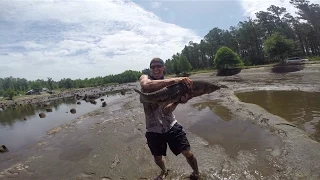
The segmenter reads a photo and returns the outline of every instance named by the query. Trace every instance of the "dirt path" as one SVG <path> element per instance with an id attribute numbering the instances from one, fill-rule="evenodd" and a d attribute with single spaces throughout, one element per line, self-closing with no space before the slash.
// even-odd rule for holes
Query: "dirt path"
<path id="1" fill-rule="evenodd" d="M 197 74 L 190 77 L 194 79 L 205 79 L 211 81 L 218 81 L 229 86 L 229 90 L 222 90 L 190 100 L 187 104 L 179 105 L 175 112 L 176 117 L 185 129 L 193 150 L 198 159 L 200 169 L 203 175 L 203 179 L 220 179 L 224 178 L 235 179 L 320 179 L 320 144 L 310 139 L 304 131 L 291 126 L 280 126 L 275 124 L 286 122 L 282 119 L 269 113 L 257 106 L 240 102 L 233 93 L 237 91 L 244 91 L 262 89 L 298 89 L 308 91 L 320 91 L 320 82 L 315 78 L 320 76 L 319 67 L 311 67 L 301 72 L 287 74 L 282 76 L 270 74 L 266 68 L 252 69 L 245 70 L 235 77 L 216 77 L 209 74 Z M 106 180 L 111 179 L 151 179 L 159 172 L 148 149 L 144 135 L 145 131 L 144 113 L 137 94 L 130 90 L 125 96 L 115 100 L 112 106 L 105 107 L 81 117 L 68 124 L 53 129 L 49 135 L 44 137 L 41 141 L 20 152 L 0 155 L 0 179 L 34 180 L 84 179 Z M 192 105 L 201 102 L 219 100 L 219 104 L 225 107 L 232 113 L 236 120 L 234 126 L 228 126 L 231 131 L 240 132 L 228 138 L 226 132 L 219 131 L 223 126 L 212 129 L 207 129 L 205 133 L 196 130 L 201 126 L 209 126 L 210 121 L 202 121 L 209 116 L 213 120 L 220 118 L 208 110 L 198 111 Z M 191 170 L 183 156 L 175 156 L 168 150 L 167 162 L 172 171 L 167 179 L 183 179 Z M 254 138 L 255 144 L 246 148 L 238 148 L 234 145 L 239 141 L 234 141 L 242 135 L 244 140 Z M 216 137 L 220 144 L 209 143 L 212 136 Z M 310 73 L 307 78 L 303 75 Z"/>

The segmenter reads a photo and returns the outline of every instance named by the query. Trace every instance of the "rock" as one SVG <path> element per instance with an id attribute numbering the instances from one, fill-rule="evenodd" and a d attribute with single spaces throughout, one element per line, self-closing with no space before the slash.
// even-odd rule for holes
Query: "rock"
<path id="1" fill-rule="evenodd" d="M 25 118 L 24 116 L 23 120 L 27 120 L 26 116 Z"/>
<path id="2" fill-rule="evenodd" d="M 71 110 L 70 108 L 70 112 L 73 114 L 77 113 L 76 112 L 76 109 L 72 108 Z"/>
<path id="3" fill-rule="evenodd" d="M 105 103 L 107 102 L 103 102 L 102 105 L 102 107 L 106 107 L 107 104 Z"/>
<path id="4" fill-rule="evenodd" d="M 82 103 L 80 101 L 76 103 L 79 105 Z"/>
<path id="5" fill-rule="evenodd" d="M 104 99 L 101 99 L 101 101 L 104 101 Z"/>
<path id="6" fill-rule="evenodd" d="M 53 111 L 52 108 L 47 108 L 46 111 L 48 112 L 52 112 Z"/>
<path id="7" fill-rule="evenodd" d="M 44 103 L 43 106 L 46 107 L 50 105 L 50 103 Z"/>
<path id="8" fill-rule="evenodd" d="M 90 103 L 92 104 L 96 104 L 98 103 L 94 100 L 90 100 Z"/>
<path id="9" fill-rule="evenodd" d="M 0 153 L 4 153 L 9 152 L 9 151 L 5 145 L 1 145 L 3 146 L 0 146 Z"/>
<path id="10" fill-rule="evenodd" d="M 46 114 L 44 113 L 40 113 L 39 116 L 41 118 L 45 118 L 46 116 Z"/>

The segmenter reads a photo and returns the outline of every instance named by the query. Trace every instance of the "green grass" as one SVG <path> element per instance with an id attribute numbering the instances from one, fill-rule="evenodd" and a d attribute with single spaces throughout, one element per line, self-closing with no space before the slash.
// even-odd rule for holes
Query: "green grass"
<path id="1" fill-rule="evenodd" d="M 320 61 L 320 56 L 316 56 L 312 57 L 313 56 L 307 56 L 306 59 L 308 59 L 310 61 Z"/>

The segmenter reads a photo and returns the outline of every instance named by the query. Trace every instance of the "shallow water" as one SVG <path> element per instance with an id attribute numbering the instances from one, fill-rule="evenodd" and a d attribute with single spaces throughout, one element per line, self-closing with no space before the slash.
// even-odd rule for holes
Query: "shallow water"
<path id="1" fill-rule="evenodd" d="M 258 178 L 258 179 L 264 176 L 269 176 L 276 173 L 275 162 L 270 159 L 280 157 L 282 142 L 280 138 L 264 128 L 252 123 L 252 121 L 248 120 L 237 119 L 237 116 L 232 114 L 227 108 L 221 105 L 219 101 L 210 101 L 206 102 L 196 103 L 191 106 L 177 109 L 176 114 L 180 122 L 192 133 L 200 137 L 207 142 L 208 147 L 217 145 L 222 147 L 227 155 L 235 161 L 238 161 L 245 154 L 255 157 L 254 162 L 250 162 L 249 158 L 242 161 L 238 164 L 250 164 L 247 168 L 248 173 Z M 238 176 L 242 176 L 244 172 L 241 171 L 242 165 L 235 165 L 231 171 Z M 224 174 L 222 178 L 227 178 L 231 176 L 231 174 Z"/>
<path id="2" fill-rule="evenodd" d="M 112 95 L 104 96 L 96 100 L 97 104 L 96 105 L 80 100 L 81 104 L 79 105 L 75 103 L 79 102 L 74 98 L 66 98 L 65 100 L 61 99 L 54 101 L 47 107 L 32 106 L 30 105 L 19 106 L 15 109 L 7 109 L 1 112 L 0 113 L 0 145 L 6 145 L 10 152 L 13 152 L 20 149 L 29 144 L 37 141 L 47 133 L 51 129 L 58 126 L 69 122 L 72 120 L 101 107 L 102 103 L 100 99 L 103 98 L 108 107 L 108 102 L 109 102 L 119 97 L 119 94 Z M 38 114 L 42 112 L 46 114 L 46 118 L 40 118 Z M 76 108 L 76 113 L 74 114 L 70 113 L 70 108 Z M 47 112 L 45 108 L 52 108 L 52 112 Z"/>
<path id="3" fill-rule="evenodd" d="M 198 111 L 202 111 L 198 114 L 200 120 L 189 127 L 190 131 L 198 135 L 204 139 L 210 144 L 213 145 L 218 144 L 222 146 L 228 154 L 232 157 L 236 156 L 240 150 L 263 151 L 269 148 L 273 148 L 275 144 L 280 144 L 279 138 L 272 134 L 268 131 L 263 129 L 258 125 L 254 124 L 250 121 L 242 120 L 235 119 L 227 108 L 224 107 L 218 104 L 220 103 L 213 101 L 215 102 L 207 102 L 194 104 L 193 107 L 197 108 Z"/>
<path id="4" fill-rule="evenodd" d="M 248 103 L 256 104 L 267 110 L 269 112 L 283 118 L 309 133 L 311 137 L 320 142 L 320 92 L 313 92 L 291 91 L 256 91 L 252 92 L 237 93 L 236 96 L 242 101 Z"/>

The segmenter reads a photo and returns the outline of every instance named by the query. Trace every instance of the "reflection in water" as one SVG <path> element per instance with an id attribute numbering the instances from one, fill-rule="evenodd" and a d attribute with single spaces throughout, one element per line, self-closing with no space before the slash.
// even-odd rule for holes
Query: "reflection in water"
<path id="1" fill-rule="evenodd" d="M 46 109 L 51 107 L 54 111 L 58 111 L 60 106 L 63 104 L 69 105 L 74 104 L 76 103 L 76 99 L 72 98 L 65 98 L 64 100 L 60 99 L 53 101 L 48 105 L 35 105 L 37 106 L 26 104 L 27 105 L 18 106 L 15 108 L 8 108 L 1 112 L 0 113 L 0 124 L 3 126 L 13 126 L 16 121 L 25 121 L 24 118 L 29 119 L 25 117 L 27 117 L 35 115 L 39 115 L 35 113 L 39 111 L 46 113 Z"/>
<path id="2" fill-rule="evenodd" d="M 218 101 L 213 101 L 211 102 L 206 102 L 193 104 L 193 107 L 197 108 L 200 111 L 208 107 L 211 111 L 212 111 L 222 119 L 226 121 L 230 121 L 232 118 L 232 114 L 229 109 L 228 109 L 225 107 L 220 105 Z"/>
<path id="3" fill-rule="evenodd" d="M 232 114 L 226 107 L 222 106 L 217 102 L 206 102 L 194 104 L 194 107 L 197 107 L 198 111 L 201 111 L 198 118 L 201 119 L 200 121 L 195 123 L 189 128 L 191 132 L 196 134 L 205 139 L 208 143 L 213 145 L 218 144 L 222 146 L 230 156 L 236 156 L 240 150 L 261 150 L 263 151 L 268 148 L 273 148 L 275 144 L 279 144 L 280 140 L 276 136 L 272 135 L 269 131 L 260 129 L 262 128 L 252 123 L 249 121 L 232 119 Z M 218 108 L 221 111 L 217 111 Z"/>
<path id="4" fill-rule="evenodd" d="M 264 176 L 268 176 L 274 174 L 276 170 L 271 159 L 266 158 L 269 156 L 275 157 L 280 156 L 282 143 L 280 138 L 269 131 L 253 123 L 249 120 L 243 120 L 237 119 L 237 116 L 232 114 L 226 107 L 220 105 L 218 101 L 212 101 L 210 102 L 206 102 L 194 104 L 192 108 L 186 110 L 191 116 L 182 118 L 191 118 L 193 122 L 188 128 L 188 130 L 207 141 L 209 146 L 216 145 L 221 146 L 230 157 L 236 159 L 245 151 L 255 154 L 257 157 L 256 161 L 250 165 L 249 170 L 251 172 L 259 173 L 256 175 L 260 177 L 258 179 Z"/>
<path id="5" fill-rule="evenodd" d="M 53 101 L 47 106 L 33 106 L 29 105 L 17 106 L 16 109 L 8 108 L 1 112 L 0 113 L 0 144 L 3 144 L 7 146 L 10 152 L 15 151 L 20 149 L 24 146 L 34 142 L 40 139 L 49 130 L 62 124 L 64 124 L 76 118 L 94 110 L 99 108 L 102 104 L 101 100 L 96 100 L 97 104 L 93 104 L 80 100 L 81 104 L 80 105 L 76 104 L 77 100 L 73 98 L 66 98 Z M 110 95 L 102 97 L 100 98 L 104 98 L 106 103 L 110 102 L 119 97 L 119 94 Z M 43 113 L 47 114 L 45 118 L 40 118 L 38 113 Z M 75 114 L 70 113 L 70 109 L 77 109 Z M 46 109 L 48 108 L 52 108 L 52 112 L 47 112 Z"/>
<path id="6" fill-rule="evenodd" d="M 305 130 L 309 133 L 318 141 L 320 141 L 320 92 L 312 92 L 290 91 L 255 91 L 253 92 L 236 93 L 237 97 L 242 101 L 248 103 L 256 104 L 267 110 L 269 112 L 279 116 Z"/>

